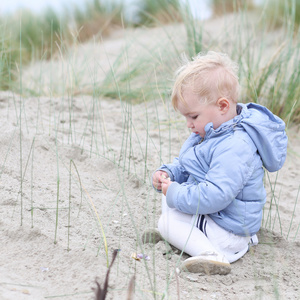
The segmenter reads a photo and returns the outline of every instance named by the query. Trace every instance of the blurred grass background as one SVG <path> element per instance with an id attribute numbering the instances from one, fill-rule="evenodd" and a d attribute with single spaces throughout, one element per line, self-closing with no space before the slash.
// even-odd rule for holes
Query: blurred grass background
<path id="1" fill-rule="evenodd" d="M 203 43 L 203 21 L 194 18 L 192 8 L 188 6 L 187 2 L 176 0 L 139 0 L 135 17 L 131 19 L 126 18 L 125 3 L 119 2 L 96 0 L 87 0 L 83 8 L 76 6 L 64 10 L 59 14 L 51 8 L 46 9 L 43 13 L 37 14 L 27 10 L 21 10 L 9 15 L 0 15 L 0 88 L 4 90 L 10 90 L 18 92 L 20 74 L 20 70 L 33 62 L 46 61 L 65 55 L 72 46 L 85 43 L 92 40 L 101 42 L 115 32 L 123 28 L 146 28 L 161 27 L 167 24 L 184 24 L 187 40 L 185 52 L 192 56 L 199 52 L 208 50 L 212 48 L 222 48 L 221 43 L 231 42 L 233 46 L 228 54 L 240 63 L 240 74 L 242 86 L 242 94 L 241 101 L 249 101 L 260 102 L 287 121 L 300 122 L 300 107 L 298 100 L 300 95 L 299 44 L 300 1 L 292 0 L 269 0 L 256 5 L 253 0 L 211 0 L 212 19 L 227 14 L 233 14 L 234 23 L 234 35 L 225 27 L 222 36 L 212 37 L 210 43 Z M 93 83 L 93 88 L 83 89 L 87 93 L 92 94 L 96 92 L 106 97 L 121 98 L 135 103 L 144 100 L 150 92 L 154 98 L 167 93 L 171 85 L 170 81 L 162 79 L 172 76 L 173 68 L 170 68 L 171 60 L 158 59 L 154 66 L 150 59 L 142 56 L 138 58 L 124 70 L 121 66 L 121 62 L 128 53 L 129 49 L 124 49 L 124 53 L 117 58 L 113 65 L 114 71 L 107 75 L 104 81 Z M 258 17 L 255 32 L 261 35 L 260 44 L 255 44 L 255 37 L 248 32 L 245 24 L 250 13 Z M 169 48 L 163 53 L 164 57 L 180 55 L 172 36 L 169 36 Z M 142 74 L 153 67 L 161 80 L 147 78 L 143 87 L 140 82 Z M 267 55 L 263 52 L 267 49 L 264 37 L 274 34 L 274 52 Z M 30 91 L 36 96 L 40 93 L 36 90 L 24 87 L 21 92 Z M 233 25 L 229 23 L 228 28 Z"/>

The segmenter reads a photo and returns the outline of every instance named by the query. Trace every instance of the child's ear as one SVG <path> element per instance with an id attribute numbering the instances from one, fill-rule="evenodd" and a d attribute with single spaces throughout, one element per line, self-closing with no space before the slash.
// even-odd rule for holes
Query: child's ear
<path id="1" fill-rule="evenodd" d="M 229 110 L 230 106 L 230 105 L 229 101 L 225 98 L 220 98 L 219 100 L 218 98 L 217 104 L 219 108 L 222 113 L 225 113 Z"/>

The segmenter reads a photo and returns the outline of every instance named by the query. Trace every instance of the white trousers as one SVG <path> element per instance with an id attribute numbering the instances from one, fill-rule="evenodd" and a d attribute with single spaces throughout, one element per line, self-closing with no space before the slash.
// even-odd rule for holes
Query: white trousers
<path id="1" fill-rule="evenodd" d="M 162 214 L 158 223 L 158 228 L 160 233 L 164 239 L 177 248 L 192 256 L 196 256 L 204 252 L 215 252 L 225 256 L 230 263 L 235 261 L 242 257 L 248 250 L 249 244 L 251 237 L 242 237 L 229 232 L 219 226 L 207 215 L 191 215 L 183 213 L 173 208 L 169 208 L 166 202 L 166 197 L 162 194 Z"/>

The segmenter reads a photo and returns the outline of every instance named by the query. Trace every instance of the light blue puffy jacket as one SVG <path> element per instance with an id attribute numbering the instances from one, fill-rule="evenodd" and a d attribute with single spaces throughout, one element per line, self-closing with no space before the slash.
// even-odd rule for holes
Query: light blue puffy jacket
<path id="1" fill-rule="evenodd" d="M 263 182 L 264 172 L 263 166 L 269 171 L 273 172 L 278 170 L 282 167 L 286 157 L 287 149 L 287 137 L 285 131 L 285 123 L 266 108 L 258 104 L 237 104 L 238 115 L 231 120 L 222 124 L 219 128 L 213 129 L 212 123 L 208 123 L 205 127 L 206 134 L 203 140 L 200 136 L 192 133 L 182 146 L 179 157 L 174 159 L 174 163 L 164 165 L 158 169 L 167 172 L 173 182 L 168 189 L 166 197 L 168 206 L 189 214 L 207 214 L 220 226 L 229 231 L 241 236 L 252 236 L 260 229 L 262 217 L 262 210 L 266 200 L 266 193 Z"/>

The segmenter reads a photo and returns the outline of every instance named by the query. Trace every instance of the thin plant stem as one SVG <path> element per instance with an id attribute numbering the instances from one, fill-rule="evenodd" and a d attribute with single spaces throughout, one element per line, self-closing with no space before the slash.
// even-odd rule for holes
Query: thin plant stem
<path id="1" fill-rule="evenodd" d="M 56 181 L 57 185 L 56 205 L 56 216 L 55 227 L 55 231 L 54 244 L 58 243 L 57 242 L 57 234 L 58 226 L 59 208 L 59 199 L 60 183 L 59 168 L 58 151 L 58 145 L 57 136 L 55 141 L 56 145 L 56 154 L 57 172 L 57 177 Z"/>
<path id="2" fill-rule="evenodd" d="M 22 158 L 22 95 L 21 97 L 22 93 L 22 41 L 21 43 L 22 35 L 22 19 L 20 19 L 20 61 L 19 59 L 20 67 L 20 91 L 19 89 L 20 95 L 20 102 L 19 121 L 19 135 L 20 155 L 20 195 L 21 199 L 20 203 L 21 203 L 20 207 L 21 213 L 21 227 L 23 224 L 23 176 L 22 163 L 23 165 Z"/>
<path id="3" fill-rule="evenodd" d="M 144 102 L 145 104 L 146 120 L 146 136 L 145 149 L 144 166 L 144 182 L 146 182 L 146 177 L 148 172 L 147 171 L 147 164 L 148 148 L 148 142 L 149 130 L 148 113 L 147 108 L 147 104 L 148 103 Z"/>
<path id="4" fill-rule="evenodd" d="M 107 267 L 109 266 L 108 253 L 107 241 L 106 238 L 104 230 L 99 215 L 95 206 L 92 200 L 92 199 L 84 186 L 82 185 L 83 190 L 84 190 L 88 197 L 98 220 L 102 234 L 105 250 L 107 263 Z"/>
<path id="5" fill-rule="evenodd" d="M 14 140 L 15 136 L 18 131 L 18 130 L 17 126 L 14 130 L 14 131 L 11 137 L 10 138 L 9 146 L 7 152 L 6 152 L 4 160 L 2 166 L 0 170 L 0 179 L 4 170 L 5 164 L 7 160 L 8 155 L 10 151 L 12 148 L 12 144 Z"/>
<path id="6" fill-rule="evenodd" d="M 31 225 L 32 229 L 34 227 L 33 216 L 34 213 L 32 212 L 34 211 L 33 204 L 33 177 L 34 161 L 34 147 L 35 139 L 34 137 L 32 144 L 32 149 L 31 170 Z"/>
<path id="7" fill-rule="evenodd" d="M 58 226 L 59 208 L 59 201 L 60 183 L 59 168 L 59 164 L 58 145 L 58 138 L 57 136 L 58 132 L 58 128 L 56 128 L 55 137 L 55 144 L 56 162 L 57 171 L 56 182 L 57 187 L 56 198 L 56 206 L 55 229 L 54 244 L 58 243 L 57 242 L 57 234 Z M 59 126 L 58 124 L 57 127 Z"/>
<path id="8" fill-rule="evenodd" d="M 78 213 L 77 217 L 78 219 L 79 215 L 82 205 L 83 195 L 82 187 L 81 178 L 78 171 L 77 167 L 73 160 L 71 160 L 70 162 L 70 166 L 72 163 L 74 167 L 79 181 L 80 187 L 80 193 L 81 197 Z"/>
<path id="9" fill-rule="evenodd" d="M 51 120 L 52 106 L 52 102 L 53 84 L 53 20 L 52 18 L 51 23 L 50 46 L 50 88 L 49 86 L 50 93 L 50 97 L 49 114 L 49 135 L 50 137 L 51 129 Z"/>
<path id="10" fill-rule="evenodd" d="M 69 198 L 68 215 L 68 224 L 67 228 L 68 226 L 67 237 L 67 251 L 70 251 L 69 243 L 70 241 L 70 223 L 71 207 L 71 199 L 72 195 L 71 190 L 71 178 L 72 178 L 71 174 L 72 160 L 70 160 L 69 171 Z"/>
<path id="11" fill-rule="evenodd" d="M 129 205 L 127 197 L 125 192 L 124 183 L 124 178 L 121 178 L 119 170 L 117 169 L 118 172 L 117 173 L 120 185 L 121 185 L 121 188 L 122 194 L 125 200 L 125 203 L 127 207 L 131 222 L 133 226 L 136 233 L 137 239 L 136 243 L 142 248 L 141 245 L 141 243 L 138 231 L 133 217 L 134 215 Z M 154 292 L 154 287 L 152 282 L 150 272 L 146 262 L 144 260 L 145 264 L 147 275 L 148 276 L 152 292 L 153 290 Z M 155 297 L 156 299 L 156 295 L 154 293 Z M 124 174 L 124 173 L 125 172 L 121 173 Z"/>
<path id="12" fill-rule="evenodd" d="M 275 187 L 277 182 L 278 176 L 278 172 L 276 173 L 276 177 L 274 185 L 274 189 L 273 190 L 272 184 L 270 179 L 269 174 L 270 173 L 266 172 L 267 173 L 267 177 L 269 182 L 272 194 L 271 200 L 270 202 L 269 209 L 267 217 L 267 220 L 265 221 L 265 225 L 266 227 L 268 222 L 270 223 L 268 228 L 271 228 L 271 215 L 273 200 L 276 207 L 276 211 L 279 219 L 279 223 L 281 232 L 282 235 L 282 228 L 281 223 L 280 216 L 278 208 L 278 205 L 276 201 L 275 194 Z"/>
<path id="13" fill-rule="evenodd" d="M 28 165 L 30 160 L 31 154 L 33 150 L 34 140 L 35 142 L 35 137 L 34 137 L 32 142 L 30 150 L 28 156 L 25 166 L 24 171 L 23 169 L 21 181 L 22 182 L 24 181 L 27 170 Z M 21 185 L 20 188 L 18 192 L 18 197 L 21 193 Z"/>
<path id="14" fill-rule="evenodd" d="M 300 190 L 300 185 L 299 185 L 297 194 L 294 206 L 293 213 L 291 219 L 289 228 L 286 239 L 290 238 L 289 237 L 289 236 L 291 229 L 293 221 L 295 214 L 297 204 Z"/>

